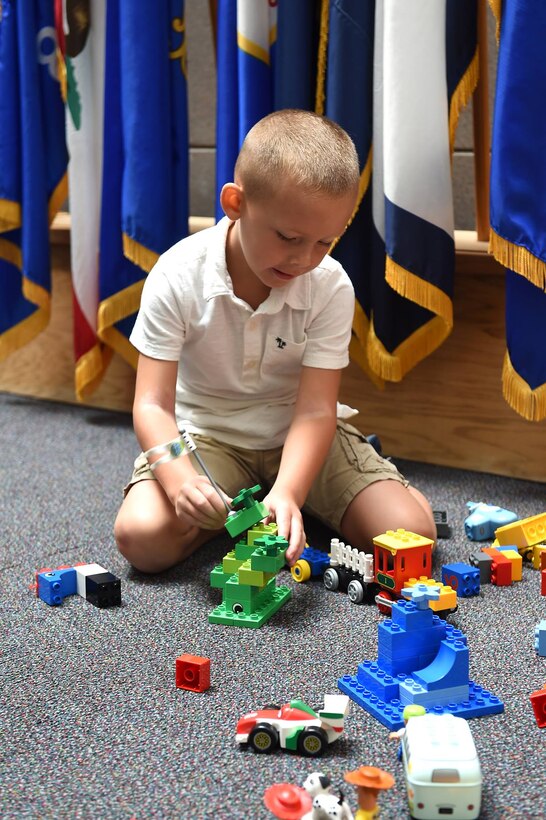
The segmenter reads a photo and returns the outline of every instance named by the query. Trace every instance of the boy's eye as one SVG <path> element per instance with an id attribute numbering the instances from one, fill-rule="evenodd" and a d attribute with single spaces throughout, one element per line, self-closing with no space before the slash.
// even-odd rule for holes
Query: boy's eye
<path id="1" fill-rule="evenodd" d="M 286 242 L 292 242 L 296 239 L 293 237 L 288 237 L 282 234 L 281 232 L 277 231 L 277 236 L 282 240 Z"/>

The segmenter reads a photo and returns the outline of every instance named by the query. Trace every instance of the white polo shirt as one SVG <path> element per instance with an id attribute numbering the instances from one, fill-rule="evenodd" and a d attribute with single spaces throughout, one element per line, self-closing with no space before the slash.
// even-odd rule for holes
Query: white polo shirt
<path id="1" fill-rule="evenodd" d="M 292 418 L 302 366 L 339 370 L 349 363 L 348 351 L 354 310 L 354 290 L 349 278 L 338 262 L 327 255 L 318 267 L 282 287 L 272 289 L 266 300 L 255 310 L 235 295 L 226 265 L 225 245 L 230 221 L 226 216 L 216 225 L 182 240 L 161 256 L 148 276 L 144 286 L 140 309 L 129 341 L 147 357 L 178 362 L 176 413 L 179 429 L 206 434 L 231 444 L 259 451 L 283 445 Z M 338 404 L 338 415 L 345 418 L 357 412 Z"/>

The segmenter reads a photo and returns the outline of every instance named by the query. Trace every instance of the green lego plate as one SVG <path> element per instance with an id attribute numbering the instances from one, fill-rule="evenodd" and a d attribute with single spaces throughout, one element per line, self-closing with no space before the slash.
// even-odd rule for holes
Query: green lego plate
<path id="1" fill-rule="evenodd" d="M 292 591 L 289 587 L 283 586 L 278 586 L 274 588 L 272 600 L 252 614 L 248 615 L 244 613 L 234 613 L 227 609 L 223 603 L 218 606 L 209 614 L 208 619 L 210 623 L 229 625 L 250 628 L 258 628 L 271 618 L 274 613 L 291 597 Z"/>

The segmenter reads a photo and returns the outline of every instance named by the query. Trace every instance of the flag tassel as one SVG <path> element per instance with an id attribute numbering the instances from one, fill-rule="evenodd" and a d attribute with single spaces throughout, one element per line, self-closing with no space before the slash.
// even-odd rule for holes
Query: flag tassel
<path id="1" fill-rule="evenodd" d="M 522 275 L 530 282 L 542 290 L 546 290 L 546 263 L 534 255 L 528 250 L 521 246 L 513 244 L 499 235 L 492 228 L 490 232 L 489 250 L 491 254 L 505 267 Z"/>
<path id="2" fill-rule="evenodd" d="M 546 419 L 546 385 L 542 385 L 533 390 L 529 385 L 516 371 L 513 366 L 508 352 L 506 352 L 503 365 L 502 381 L 503 385 L 503 396 L 510 407 L 526 420 L 537 422 Z"/>

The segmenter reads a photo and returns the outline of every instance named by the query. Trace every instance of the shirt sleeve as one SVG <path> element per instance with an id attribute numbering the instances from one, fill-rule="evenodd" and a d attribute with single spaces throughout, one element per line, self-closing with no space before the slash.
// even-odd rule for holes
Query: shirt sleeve
<path id="1" fill-rule="evenodd" d="M 340 267 L 328 273 L 313 296 L 313 308 L 308 326 L 306 330 L 307 342 L 302 362 L 303 366 L 330 369 L 338 369 L 346 367 L 349 363 L 349 347 L 354 313 L 355 299 L 353 285 L 344 270 Z"/>
<path id="2" fill-rule="evenodd" d="M 143 288 L 140 307 L 134 327 L 129 340 L 139 352 L 151 358 L 172 361 L 179 361 L 185 337 L 185 323 L 181 304 L 174 294 L 171 282 L 161 266 L 161 258 L 148 275 Z"/>

